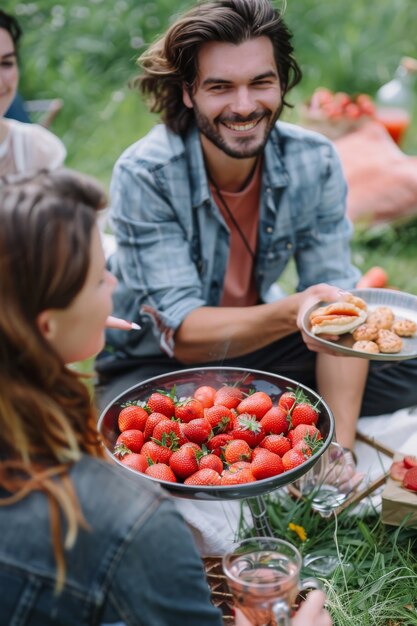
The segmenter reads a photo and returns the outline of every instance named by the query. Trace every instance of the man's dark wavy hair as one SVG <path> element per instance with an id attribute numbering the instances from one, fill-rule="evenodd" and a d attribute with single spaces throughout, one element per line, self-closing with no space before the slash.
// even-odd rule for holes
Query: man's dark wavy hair
<path id="1" fill-rule="evenodd" d="M 16 19 L 0 9 L 0 28 L 6 30 L 10 35 L 12 39 L 14 44 L 15 50 L 17 50 L 19 40 L 22 34 L 22 31 Z"/>
<path id="2" fill-rule="evenodd" d="M 182 93 L 184 85 L 191 95 L 194 90 L 198 72 L 198 53 L 201 46 L 206 43 L 215 41 L 239 44 L 251 39 L 263 36 L 268 37 L 272 43 L 282 91 L 283 105 L 290 106 L 285 97 L 289 90 L 301 80 L 301 71 L 293 55 L 292 35 L 282 19 L 281 13 L 272 6 L 269 0 L 210 0 L 199 4 L 177 19 L 162 37 L 157 40 L 138 60 L 138 64 L 144 72 L 134 80 L 133 85 L 138 87 L 148 100 L 151 111 L 161 114 L 163 122 L 176 133 L 183 134 L 187 129 L 194 118 L 194 112 L 183 104 Z"/>

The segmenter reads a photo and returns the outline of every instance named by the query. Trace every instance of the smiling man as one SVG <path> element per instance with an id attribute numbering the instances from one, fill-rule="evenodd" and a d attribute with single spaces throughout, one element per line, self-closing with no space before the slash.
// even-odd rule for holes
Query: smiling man
<path id="1" fill-rule="evenodd" d="M 340 299 L 339 289 L 354 288 L 360 274 L 350 261 L 349 242 L 352 230 L 345 216 L 346 187 L 338 158 L 332 144 L 324 137 L 279 120 L 290 90 L 300 81 L 301 73 L 293 54 L 291 36 L 279 12 L 266 0 L 213 0 L 199 4 L 177 20 L 139 59 L 143 72 L 136 82 L 154 112 L 160 113 L 163 121 L 123 154 L 116 164 L 111 187 L 111 220 L 118 246 L 109 266 L 120 280 L 114 295 L 115 315 L 138 322 L 143 327 L 139 333 L 108 332 L 108 347 L 97 363 L 103 405 L 128 387 L 148 377 L 186 367 L 217 364 L 246 367 L 278 373 L 319 389 L 335 414 L 338 438 L 345 447 L 352 447 L 358 413 L 379 414 L 414 402 L 415 391 L 396 393 L 396 366 L 390 370 L 390 386 L 380 379 L 380 372 L 372 366 L 367 389 L 362 403 L 367 371 L 366 360 L 339 357 L 321 352 L 321 345 L 300 333 L 300 320 L 306 309 L 321 300 L 330 301 Z M 295 259 L 298 275 L 297 293 L 282 298 L 276 283 L 290 260 Z"/>

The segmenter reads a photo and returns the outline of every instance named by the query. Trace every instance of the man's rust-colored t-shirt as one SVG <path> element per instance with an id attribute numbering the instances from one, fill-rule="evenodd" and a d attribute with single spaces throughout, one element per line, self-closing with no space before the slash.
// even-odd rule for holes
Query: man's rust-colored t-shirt
<path id="1" fill-rule="evenodd" d="M 220 305 L 226 307 L 238 307 L 255 305 L 258 301 L 259 297 L 254 278 L 254 258 L 247 249 L 239 233 L 217 194 L 215 188 L 211 184 L 210 189 L 214 199 L 220 210 L 224 219 L 230 230 L 230 250 L 224 283 L 223 295 Z M 261 159 L 259 159 L 253 176 L 244 190 L 234 193 L 220 190 L 221 194 L 243 233 L 254 255 L 256 254 L 258 224 L 259 220 L 259 202 L 261 183 Z"/>

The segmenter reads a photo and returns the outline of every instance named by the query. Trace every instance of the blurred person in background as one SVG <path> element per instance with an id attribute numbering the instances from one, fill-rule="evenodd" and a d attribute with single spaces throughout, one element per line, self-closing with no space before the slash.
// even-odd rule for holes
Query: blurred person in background
<path id="1" fill-rule="evenodd" d="M 105 203 L 103 191 L 95 181 L 65 169 L 31 176 L 16 176 L 1 180 L 0 279 L 2 302 L 8 302 L 0 311 L 0 624 L 99 626 L 222 626 L 221 611 L 212 605 L 204 571 L 190 533 L 168 495 L 155 483 L 137 482 L 107 460 L 96 426 L 96 414 L 88 391 L 79 374 L 65 364 L 93 355 L 103 347 L 105 323 L 111 311 L 115 278 L 107 271 L 95 214 Z M 324 593 L 313 592 L 293 621 L 293 626 L 330 626 L 330 616 L 323 607 Z M 241 615 L 237 615 L 236 626 L 247 624 Z"/>
<path id="2" fill-rule="evenodd" d="M 4 117 L 6 113 L 16 98 L 19 79 L 18 52 L 18 45 L 22 33 L 19 24 L 15 18 L 0 9 L 0 176 L 16 173 L 21 173 L 48 168 L 55 168 L 63 164 L 66 156 L 66 150 L 62 142 L 52 133 L 38 124 L 30 124 Z"/>

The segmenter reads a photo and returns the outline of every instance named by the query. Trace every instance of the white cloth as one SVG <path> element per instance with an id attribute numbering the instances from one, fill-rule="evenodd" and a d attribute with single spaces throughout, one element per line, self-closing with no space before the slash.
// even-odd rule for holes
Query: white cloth
<path id="1" fill-rule="evenodd" d="M 62 165 L 66 157 L 66 150 L 64 145 L 52 132 L 37 124 L 32 124 L 24 123 L 11 119 L 3 120 L 9 127 L 11 140 L 8 144 L 12 147 L 13 153 L 13 158 L 17 173 L 25 173 L 33 170 L 48 169 L 54 169 Z"/>
<path id="2" fill-rule="evenodd" d="M 396 452 L 401 452 L 407 454 L 417 455 L 417 407 L 405 408 L 390 414 L 374 417 L 362 417 L 358 423 L 358 431 L 382 444 Z M 377 451 L 363 442 L 356 441 L 355 449 L 358 459 L 358 471 L 365 473 L 367 481 L 372 481 L 378 478 L 384 470 L 388 469 L 392 462 L 391 458 Z"/>

